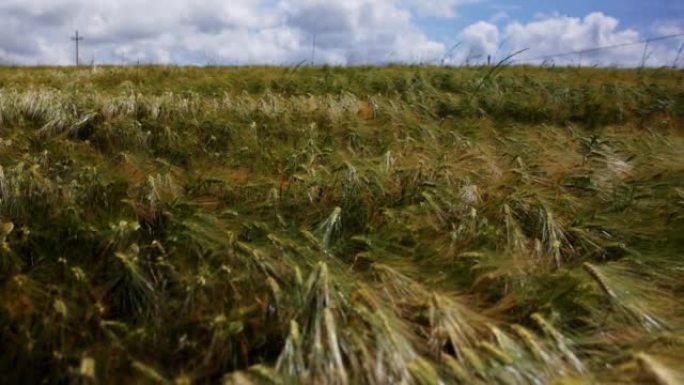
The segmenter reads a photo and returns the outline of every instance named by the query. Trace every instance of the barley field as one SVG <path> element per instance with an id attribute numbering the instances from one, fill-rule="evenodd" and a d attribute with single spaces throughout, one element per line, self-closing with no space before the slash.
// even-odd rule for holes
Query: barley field
<path id="1" fill-rule="evenodd" d="M 142 66 L 85 68 L 0 68 L 0 379 L 3 384 L 435 384 L 684 384 L 684 71 L 665 69 L 544 68 L 519 66 L 452 68 L 422 66 L 281 68 L 277 67 L 208 68 Z"/>

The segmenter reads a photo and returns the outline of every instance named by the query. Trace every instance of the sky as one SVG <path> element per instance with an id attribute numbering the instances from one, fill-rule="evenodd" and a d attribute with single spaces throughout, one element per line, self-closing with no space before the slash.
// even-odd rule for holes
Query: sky
<path id="1" fill-rule="evenodd" d="M 456 65 L 496 62 L 515 52 L 526 50 L 510 59 L 517 63 L 616 66 L 684 66 L 684 36 L 637 44 L 653 37 L 684 34 L 684 1 L 678 0 L 595 0 L 521 1 L 499 0 L 105 0 L 0 0 L 0 64 L 27 65 L 72 65 L 75 60 L 75 45 L 70 39 L 76 29 L 85 39 L 79 43 L 81 63 L 112 64 L 153 63 L 188 65 L 239 65 L 248 64 L 289 65 L 305 62 L 319 64 L 348 65 L 394 63 L 422 63 Z M 577 53 L 582 50 L 616 45 L 620 47 Z"/>

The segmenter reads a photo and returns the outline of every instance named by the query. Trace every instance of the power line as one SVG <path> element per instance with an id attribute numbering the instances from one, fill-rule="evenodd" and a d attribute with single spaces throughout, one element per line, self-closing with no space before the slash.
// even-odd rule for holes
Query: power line
<path id="1" fill-rule="evenodd" d="M 530 61 L 543 60 L 560 57 L 576 55 L 580 55 L 588 53 L 595 52 L 607 49 L 617 48 L 637 45 L 644 44 L 648 44 L 651 42 L 669 39 L 684 36 L 684 33 L 660 36 L 659 36 L 642 40 L 635 42 L 595 47 L 579 50 L 539 56 L 531 58 L 520 58 L 523 60 Z"/>

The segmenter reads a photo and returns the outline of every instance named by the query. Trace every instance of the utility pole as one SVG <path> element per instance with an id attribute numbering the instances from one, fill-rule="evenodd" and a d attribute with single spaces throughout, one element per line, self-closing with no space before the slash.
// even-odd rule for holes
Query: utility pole
<path id="1" fill-rule="evenodd" d="M 79 41 L 82 41 L 84 37 L 80 36 L 78 30 L 75 31 L 75 36 L 71 37 L 71 40 L 76 42 L 75 43 L 76 55 L 75 57 L 76 61 L 76 66 L 79 66 Z"/>
<path id="2" fill-rule="evenodd" d="M 642 56 L 641 64 L 641 68 L 644 68 L 647 60 L 648 58 L 648 50 L 651 39 L 647 39 L 645 42 L 644 46 L 644 50 Z"/>
<path id="3" fill-rule="evenodd" d="M 312 45 L 311 60 L 311 64 L 312 66 L 315 65 L 316 44 L 316 35 L 315 33 L 313 34 Z"/>
<path id="4" fill-rule="evenodd" d="M 677 53 L 677 55 L 673 63 L 672 68 L 677 68 L 679 60 L 681 55 L 684 50 L 684 43 L 682 43 Z"/>

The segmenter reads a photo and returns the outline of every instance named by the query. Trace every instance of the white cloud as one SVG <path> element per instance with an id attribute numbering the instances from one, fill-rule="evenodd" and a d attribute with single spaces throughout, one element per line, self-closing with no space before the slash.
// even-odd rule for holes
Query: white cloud
<path id="1" fill-rule="evenodd" d="M 663 22 L 655 23 L 652 28 L 653 34 L 660 36 L 673 35 L 680 34 L 684 33 L 684 20 L 669 20 Z"/>
<path id="2" fill-rule="evenodd" d="M 538 56 L 587 49 L 594 47 L 599 47 L 637 42 L 640 37 L 638 32 L 630 29 L 624 30 L 617 30 L 618 20 L 614 18 L 606 16 L 601 13 L 592 13 L 581 19 L 572 17 L 558 16 L 532 22 L 527 24 L 515 23 L 509 24 L 506 28 L 505 34 L 510 44 L 514 50 L 525 48 L 534 49 L 529 54 Z M 626 47 L 611 53 L 595 55 L 594 59 L 603 60 L 604 56 L 609 60 L 620 58 L 627 59 L 632 54 L 624 55 L 625 51 L 632 51 L 633 47 Z"/>
<path id="3" fill-rule="evenodd" d="M 440 56 L 444 49 L 442 44 L 429 40 L 425 35 L 413 22 L 413 15 L 408 9 L 397 6 L 396 2 L 387 0 L 350 0 L 338 3 L 322 0 L 286 0 L 280 3 L 287 16 L 287 25 L 299 32 L 303 40 L 304 50 L 308 53 L 315 35 L 317 52 L 316 56 L 324 60 L 334 62 L 341 59 L 341 64 L 354 64 L 368 62 L 381 62 L 386 60 L 403 61 L 416 60 L 419 56 L 426 57 Z"/>
<path id="4" fill-rule="evenodd" d="M 499 30 L 497 26 L 491 23 L 483 21 L 480 21 L 465 28 L 461 34 L 462 40 L 467 44 L 464 46 L 468 48 L 467 54 L 464 60 L 467 62 L 474 60 L 481 61 L 480 58 L 485 58 L 489 55 L 496 55 L 501 40 Z"/>
<path id="5" fill-rule="evenodd" d="M 293 63 L 310 58 L 313 36 L 316 35 L 316 58 L 319 63 L 351 64 L 371 62 L 416 60 L 439 57 L 444 50 L 443 44 L 432 40 L 416 25 L 416 11 L 452 13 L 461 0 L 431 0 L 424 4 L 417 0 L 349 0 L 342 2 L 314 0 L 194 0 L 191 6 L 186 0 L 150 0 L 143 2 L 136 0 L 100 1 L 78 0 L 3 0 L 0 4 L 0 23 L 4 30 L 0 38 L 0 62 L 24 64 L 70 64 L 73 60 L 73 44 L 68 38 L 77 28 L 85 38 L 82 44 L 81 60 L 113 63 L 130 62 L 171 62 L 181 64 L 232 64 L 263 63 L 270 64 Z"/>
<path id="6" fill-rule="evenodd" d="M 460 36 L 463 48 L 450 58 L 450 62 L 456 64 L 471 61 L 476 58 L 482 63 L 489 54 L 496 60 L 523 49 L 529 50 L 515 58 L 515 62 L 526 62 L 540 64 L 546 61 L 563 65 L 571 64 L 600 65 L 637 66 L 641 64 L 644 55 L 644 44 L 632 44 L 648 38 L 634 29 L 620 29 L 618 20 L 599 12 L 594 12 L 582 18 L 554 15 L 539 16 L 536 20 L 528 23 L 512 22 L 501 28 L 490 22 L 482 21 L 471 25 L 464 29 Z M 654 66 L 671 65 L 676 55 L 676 39 L 651 42 L 648 47 L 646 64 Z M 665 34 L 679 32 L 680 24 L 673 24 L 661 28 L 658 32 Z M 610 47 L 618 47 L 558 56 L 558 54 L 580 51 L 598 47 Z"/>
<path id="7" fill-rule="evenodd" d="M 453 18 L 460 6 L 481 0 L 194 0 L 192 5 L 184 0 L 0 0 L 0 63 L 29 64 L 69 64 L 73 62 L 73 43 L 68 39 L 77 28 L 85 38 L 81 47 L 81 60 L 112 63 L 152 62 L 184 64 L 293 64 L 311 57 L 314 36 L 316 41 L 315 57 L 317 63 L 349 64 L 393 62 L 438 62 L 446 50 L 444 44 L 421 28 L 436 18 Z M 620 28 L 618 20 L 600 13 L 592 13 L 583 18 L 547 15 L 526 23 L 515 22 L 500 12 L 492 19 L 471 24 L 460 33 L 460 45 L 446 62 L 457 63 L 485 61 L 489 54 L 494 60 L 519 49 L 531 48 L 517 60 L 598 46 L 629 43 L 646 37 L 635 30 Z M 581 58 L 585 64 L 602 64 L 639 65 L 644 47 L 637 45 L 587 54 Z M 672 62 L 681 41 L 667 41 L 649 45 L 648 65 L 660 65 Z M 654 26 L 651 32 L 666 34 L 684 30 L 681 21 Z M 555 59 L 558 64 L 569 64 L 578 57 L 569 56 Z M 448 36 L 440 36 L 445 41 L 452 39 Z"/>

